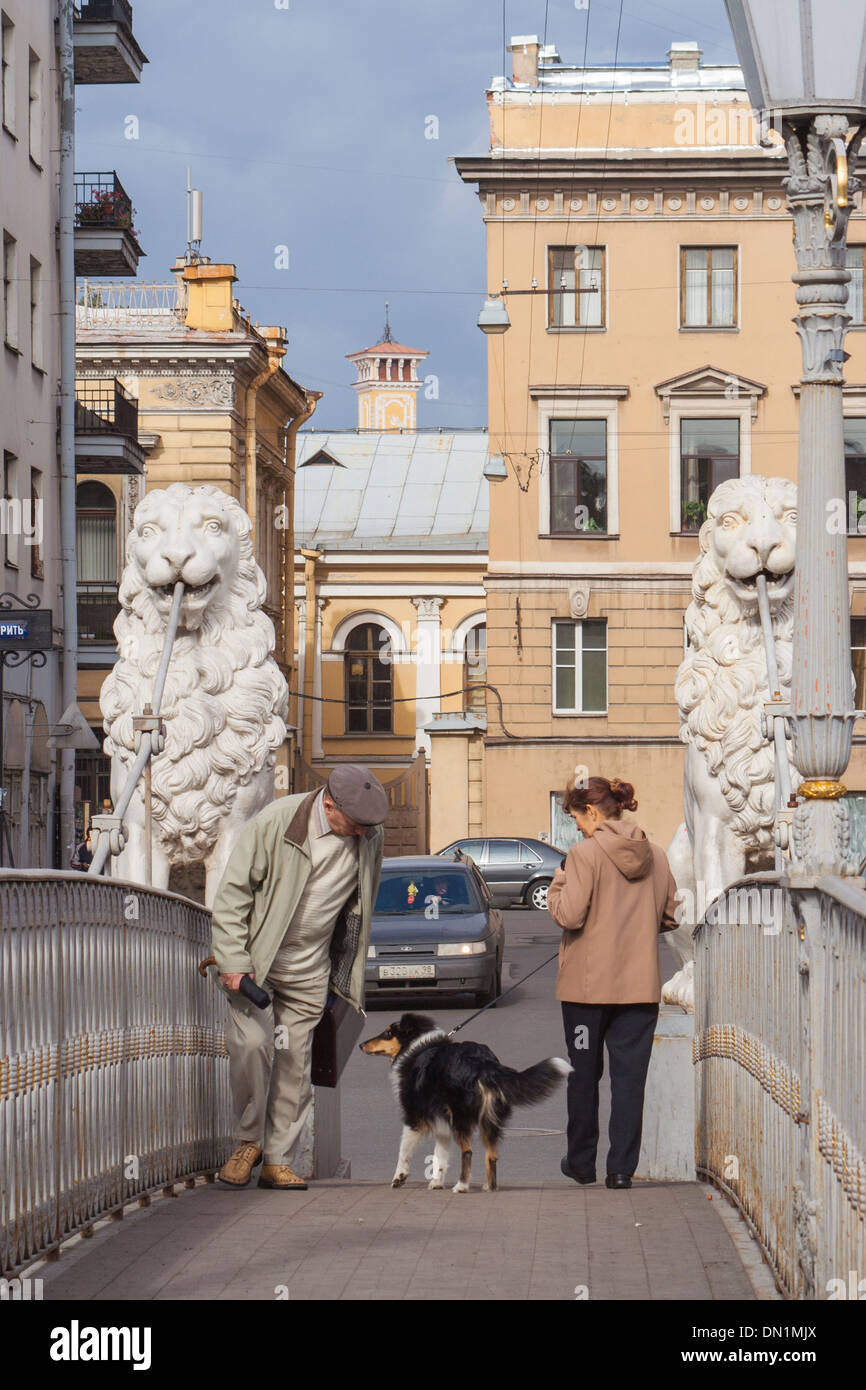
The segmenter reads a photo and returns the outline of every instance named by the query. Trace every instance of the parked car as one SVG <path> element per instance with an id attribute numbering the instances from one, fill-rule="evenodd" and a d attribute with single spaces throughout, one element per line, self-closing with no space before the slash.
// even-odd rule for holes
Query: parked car
<path id="1" fill-rule="evenodd" d="M 472 991 L 480 1005 L 493 1002 L 501 992 L 504 933 L 501 913 L 493 904 L 483 877 L 473 863 L 446 855 L 385 858 L 374 909 L 366 971 L 367 997 L 425 994 L 448 995 Z"/>
<path id="2" fill-rule="evenodd" d="M 494 903 L 499 906 L 507 906 L 516 901 L 540 910 L 547 910 L 547 891 L 555 871 L 560 865 L 565 851 L 542 841 L 530 838 L 488 837 L 462 839 L 451 844 L 439 853 L 444 856 L 453 855 L 457 850 L 474 861 L 487 885 Z"/>

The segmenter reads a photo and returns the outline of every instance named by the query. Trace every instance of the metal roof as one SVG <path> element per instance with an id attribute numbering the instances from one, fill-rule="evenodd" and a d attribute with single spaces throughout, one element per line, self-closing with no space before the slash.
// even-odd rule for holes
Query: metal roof
<path id="1" fill-rule="evenodd" d="M 295 516 L 297 546 L 333 550 L 368 550 L 372 548 L 487 551 L 489 517 L 488 482 L 482 473 L 489 457 L 489 436 L 483 431 L 374 432 L 353 430 L 332 432 L 304 431 L 298 437 Z M 323 450 L 337 463 L 309 462 Z"/>

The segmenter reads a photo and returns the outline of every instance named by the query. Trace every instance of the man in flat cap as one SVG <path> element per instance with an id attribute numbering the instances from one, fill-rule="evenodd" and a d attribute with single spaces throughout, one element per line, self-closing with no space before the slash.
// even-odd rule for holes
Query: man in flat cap
<path id="1" fill-rule="evenodd" d="M 380 875 L 388 797 L 382 785 L 364 766 L 342 765 L 333 769 L 323 789 L 277 800 L 250 821 L 233 850 L 213 906 L 212 953 L 231 1008 L 226 1030 L 232 1092 L 239 1118 L 238 1145 L 218 1175 L 225 1184 L 244 1188 L 261 1161 L 260 1187 L 293 1190 L 307 1187 L 289 1166 L 289 1156 L 302 1131 L 312 1099 L 310 1072 L 313 1032 L 322 1015 L 329 989 L 361 1011 L 372 914 Z M 237 990 L 244 975 L 250 975 L 271 996 L 272 1007 L 261 1010 Z"/>

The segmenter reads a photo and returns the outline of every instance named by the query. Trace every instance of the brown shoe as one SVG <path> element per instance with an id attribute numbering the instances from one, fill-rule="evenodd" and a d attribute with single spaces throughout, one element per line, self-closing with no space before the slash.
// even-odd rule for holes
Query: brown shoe
<path id="1" fill-rule="evenodd" d="M 244 1187 L 248 1185 L 252 1175 L 252 1171 L 262 1160 L 262 1148 L 250 1142 L 244 1142 L 239 1144 L 221 1169 L 218 1175 L 220 1181 L 234 1187 Z"/>
<path id="2" fill-rule="evenodd" d="M 303 1179 L 299 1178 L 287 1164 L 274 1165 L 264 1164 L 260 1175 L 258 1185 L 261 1188 L 306 1190 L 308 1185 Z"/>

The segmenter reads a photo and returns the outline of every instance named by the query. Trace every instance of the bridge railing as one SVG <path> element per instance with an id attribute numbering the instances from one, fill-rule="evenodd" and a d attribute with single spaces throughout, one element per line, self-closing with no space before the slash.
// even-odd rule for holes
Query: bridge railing
<path id="1" fill-rule="evenodd" d="M 7 1275 L 56 1248 L 64 1239 L 135 1198 L 219 1167 L 231 1148 L 232 1119 L 220 995 L 196 970 L 210 945 L 210 915 L 206 909 L 174 894 L 70 872 L 0 870 L 0 1274 Z"/>
<path id="2" fill-rule="evenodd" d="M 780 875 L 758 875 L 739 881 L 710 907 L 695 933 L 696 1164 L 698 1172 L 725 1190 L 749 1221 L 785 1293 L 793 1299 L 826 1298 L 837 1288 L 831 1280 L 866 1279 L 866 892 L 848 880 L 824 878 L 814 887 L 792 889 Z"/>

